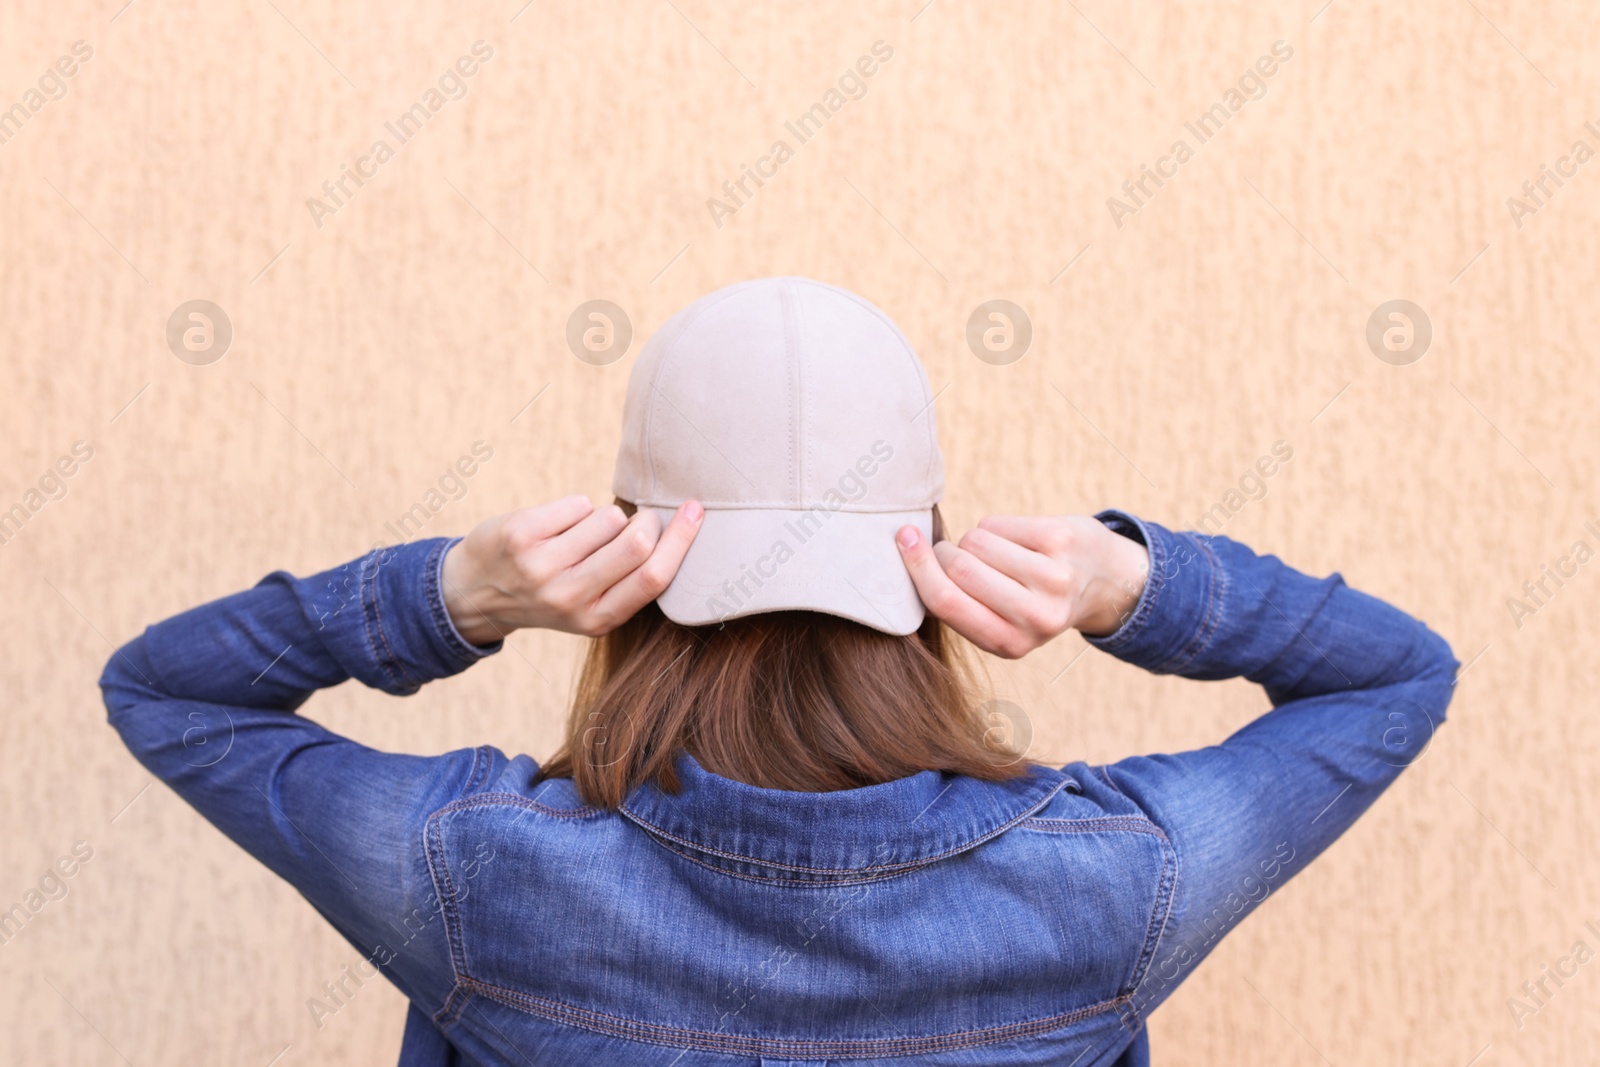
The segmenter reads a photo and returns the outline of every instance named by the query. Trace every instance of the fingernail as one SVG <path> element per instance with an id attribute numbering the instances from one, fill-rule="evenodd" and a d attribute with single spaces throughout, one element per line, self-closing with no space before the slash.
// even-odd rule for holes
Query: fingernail
<path id="1" fill-rule="evenodd" d="M 684 514 L 687 520 L 692 523 L 699 523 L 703 516 L 703 508 L 697 501 L 691 500 L 684 505 Z"/>
<path id="2" fill-rule="evenodd" d="M 914 548 L 918 544 L 919 538 L 919 531 L 913 526 L 908 525 L 900 529 L 897 539 L 901 547 L 908 550 Z"/>

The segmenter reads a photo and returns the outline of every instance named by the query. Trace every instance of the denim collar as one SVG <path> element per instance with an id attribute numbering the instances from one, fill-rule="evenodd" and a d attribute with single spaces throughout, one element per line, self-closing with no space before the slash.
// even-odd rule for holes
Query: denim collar
<path id="1" fill-rule="evenodd" d="M 987 782 L 961 775 L 928 770 L 896 781 L 856 789 L 815 793 L 758 788 L 710 773 L 686 753 L 676 760 L 681 787 L 676 795 L 664 793 L 652 783 L 640 785 L 621 807 L 622 813 L 670 848 L 698 862 L 752 876 L 804 880 L 855 879 L 893 874 L 965 851 L 1001 833 L 1043 807 L 1062 787 L 1074 784 L 1066 771 L 1034 765 L 1026 775 L 1006 782 Z"/>

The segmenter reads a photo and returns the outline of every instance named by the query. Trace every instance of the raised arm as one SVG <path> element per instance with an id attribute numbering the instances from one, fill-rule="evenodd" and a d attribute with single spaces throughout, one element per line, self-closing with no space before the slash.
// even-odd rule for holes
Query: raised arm
<path id="1" fill-rule="evenodd" d="M 440 590 L 441 563 L 452 542 L 434 538 L 378 552 L 306 579 L 273 572 L 256 586 L 152 625 L 110 657 L 100 682 L 111 723 L 138 760 L 227 836 L 299 890 L 375 966 L 380 966 L 416 1002 L 440 1001 L 447 991 L 436 979 L 450 974 L 447 948 L 416 830 L 428 813 L 451 799 L 488 770 L 489 750 L 466 750 L 432 758 L 376 752 L 293 712 L 316 690 L 351 679 L 395 695 L 412 694 L 428 681 L 456 673 L 496 649 L 473 647 L 455 632 L 444 610 Z"/>
<path id="2" fill-rule="evenodd" d="M 699 525 L 683 508 L 664 532 L 652 511 L 628 519 L 615 507 L 595 510 L 583 496 L 488 519 L 463 540 L 433 539 L 385 549 L 307 579 L 276 571 L 254 587 L 160 622 L 114 653 L 100 680 L 110 720 L 136 758 L 225 834 L 297 888 L 332 924 L 418 1004 L 432 1011 L 449 992 L 450 960 L 420 831 L 431 812 L 490 780 L 506 757 L 489 746 L 427 757 L 377 752 L 294 713 L 316 690 L 352 679 L 393 695 L 407 695 L 498 650 L 500 636 L 520 626 L 538 625 L 578 632 L 604 632 L 654 596 L 654 584 L 670 580 Z M 492 862 L 492 842 L 473 861 Z"/>
<path id="3" fill-rule="evenodd" d="M 1102 515 L 1111 527 L 1148 545 L 1151 580 L 1122 628 L 1090 642 L 1134 666 L 1195 679 L 1242 677 L 1261 685 L 1273 708 L 1217 745 L 1181 754 L 1133 757 L 1101 769 L 1103 779 L 1138 804 L 1170 837 L 1179 861 L 1172 913 L 1136 1002 L 1144 1012 L 1158 1004 L 1247 913 L 1334 842 L 1431 743 L 1453 694 L 1457 662 L 1447 642 L 1412 616 L 1346 585 L 1340 574 L 1315 579 L 1227 538 L 1175 532 L 1121 513 Z"/>
<path id="4" fill-rule="evenodd" d="M 1146 670 L 1198 679 L 1246 678 L 1261 685 L 1273 708 L 1218 745 L 1180 754 L 1133 757 L 1106 767 L 1074 769 L 1089 794 L 1105 791 L 1108 808 L 1129 799 L 1170 837 L 1178 862 L 1171 912 L 1136 1000 L 1143 1012 L 1165 998 L 1225 934 L 1284 881 L 1329 846 L 1430 743 L 1453 693 L 1456 661 L 1445 641 L 1409 615 L 1347 586 L 1339 575 L 1315 579 L 1224 537 L 1177 533 L 1113 510 L 1096 516 L 1048 519 L 990 518 L 956 544 L 901 546 L 929 608 L 981 645 L 1003 655 L 1019 655 L 1076 625 L 1094 646 Z"/>

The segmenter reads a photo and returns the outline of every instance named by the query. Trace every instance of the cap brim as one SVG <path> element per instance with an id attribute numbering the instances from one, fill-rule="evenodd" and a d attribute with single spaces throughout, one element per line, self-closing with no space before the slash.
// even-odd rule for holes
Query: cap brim
<path id="1" fill-rule="evenodd" d="M 926 613 L 895 542 L 896 531 L 903 525 L 915 525 L 928 540 L 932 536 L 931 509 L 902 512 L 848 512 L 819 507 L 810 511 L 769 509 L 707 510 L 701 527 L 673 582 L 657 600 L 664 614 L 675 623 L 692 626 L 713 624 L 749 615 L 782 610 L 810 610 L 842 617 L 889 634 L 906 635 L 917 631 Z M 674 511 L 653 507 L 665 527 Z"/>

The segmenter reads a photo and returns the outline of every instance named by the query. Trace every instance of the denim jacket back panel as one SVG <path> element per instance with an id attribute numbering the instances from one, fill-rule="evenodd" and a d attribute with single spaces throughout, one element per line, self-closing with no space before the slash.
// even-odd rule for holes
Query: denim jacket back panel
<path id="1" fill-rule="evenodd" d="M 434 1020 L 464 1052 L 483 1042 L 485 1054 L 507 1040 L 522 1048 L 572 1040 L 593 1046 L 599 1036 L 625 1041 L 607 1059 L 639 1063 L 639 1042 L 659 1046 L 667 1062 L 739 1063 L 914 1057 L 921 1063 L 1095 1063 L 1132 1040 L 1138 1025 L 1130 1004 L 1170 905 L 1175 858 L 1163 833 L 1137 813 L 1112 813 L 1082 794 L 1071 775 L 1042 768 L 1016 783 L 994 784 L 930 772 L 886 785 L 819 796 L 760 790 L 711 775 L 684 757 L 678 797 L 643 787 L 620 814 L 584 807 L 568 779 L 526 787 L 528 764 L 515 760 L 486 792 L 450 804 L 428 820 L 427 847 L 451 947 L 456 991 Z"/>

